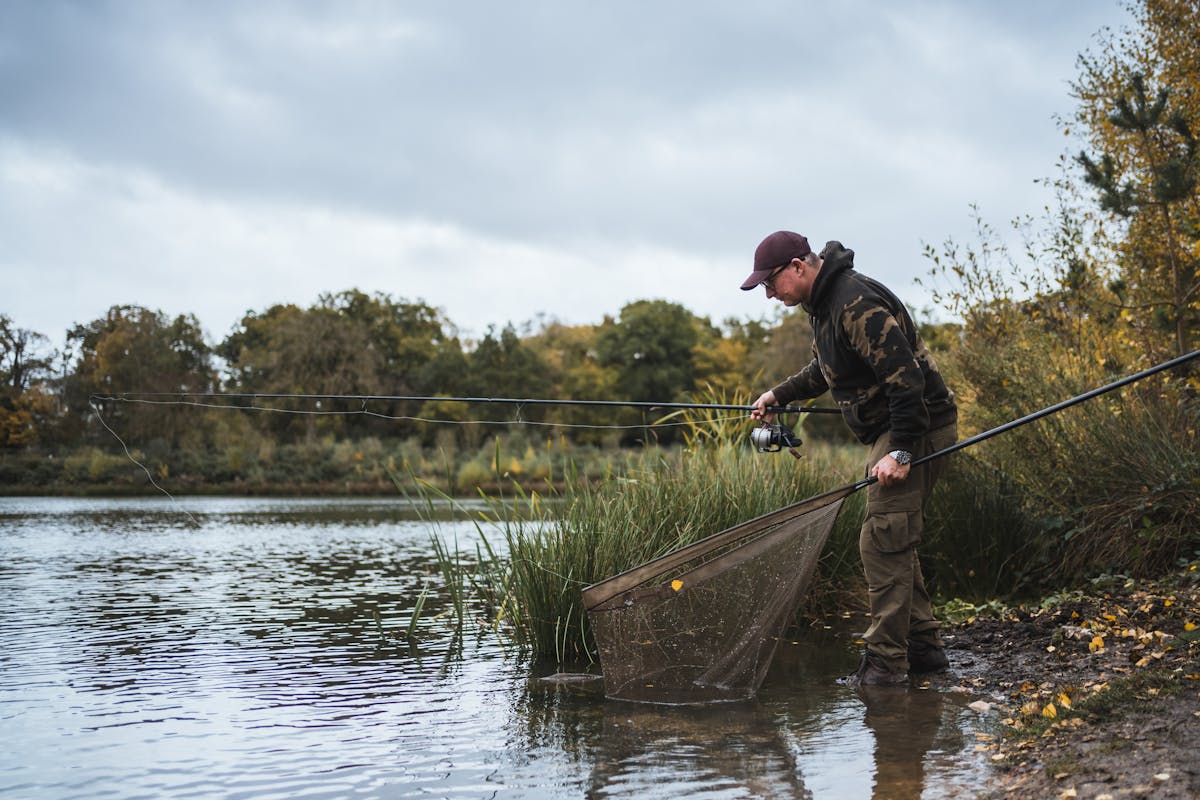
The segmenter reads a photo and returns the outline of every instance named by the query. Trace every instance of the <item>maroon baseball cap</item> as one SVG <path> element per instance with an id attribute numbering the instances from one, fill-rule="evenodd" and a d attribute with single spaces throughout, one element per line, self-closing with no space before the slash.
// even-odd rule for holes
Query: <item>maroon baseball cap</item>
<path id="1" fill-rule="evenodd" d="M 767 279 L 772 271 L 791 262 L 795 258 L 802 258 L 812 252 L 805 236 L 789 231 L 777 231 L 766 237 L 758 246 L 755 252 L 753 271 L 740 287 L 744 290 L 754 289 Z"/>

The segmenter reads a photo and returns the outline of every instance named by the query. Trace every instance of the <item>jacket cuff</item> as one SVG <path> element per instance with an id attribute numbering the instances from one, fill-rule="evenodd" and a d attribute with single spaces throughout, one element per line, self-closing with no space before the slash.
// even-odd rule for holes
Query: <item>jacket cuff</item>
<path id="1" fill-rule="evenodd" d="M 771 390 L 776 399 L 776 404 L 780 406 L 786 406 L 795 400 L 795 395 L 788 382 L 785 382 L 778 385 Z"/>

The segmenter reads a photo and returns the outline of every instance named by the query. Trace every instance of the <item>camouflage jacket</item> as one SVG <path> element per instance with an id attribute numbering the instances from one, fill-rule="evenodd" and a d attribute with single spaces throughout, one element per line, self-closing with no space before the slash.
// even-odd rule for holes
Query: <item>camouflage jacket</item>
<path id="1" fill-rule="evenodd" d="M 871 444 L 883 433 L 891 431 L 892 447 L 912 451 L 916 441 L 928 431 L 954 421 L 957 415 L 953 394 L 946 386 L 931 355 L 923 343 L 906 308 L 887 287 L 853 270 L 853 252 L 834 240 L 822 250 L 823 265 L 814 282 L 810 304 L 803 306 L 809 313 L 814 336 L 814 359 L 803 369 L 774 388 L 775 400 L 781 405 L 818 396 L 828 389 L 853 433 L 863 444 Z"/>

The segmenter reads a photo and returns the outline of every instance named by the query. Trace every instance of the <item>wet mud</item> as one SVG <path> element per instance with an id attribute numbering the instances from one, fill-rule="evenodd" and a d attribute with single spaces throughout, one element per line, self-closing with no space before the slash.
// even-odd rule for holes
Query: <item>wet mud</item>
<path id="1" fill-rule="evenodd" d="M 944 629 L 952 669 L 929 679 L 932 688 L 978 695 L 974 707 L 994 718 L 994 735 L 983 735 L 975 747 L 986 752 L 996 772 L 993 785 L 984 798 L 1200 798 L 1200 613 L 1200 575 L 1194 566 L 1159 582 L 1117 578 L 1096 582 L 1086 591 L 1064 593 L 1032 606 L 969 617 Z"/>

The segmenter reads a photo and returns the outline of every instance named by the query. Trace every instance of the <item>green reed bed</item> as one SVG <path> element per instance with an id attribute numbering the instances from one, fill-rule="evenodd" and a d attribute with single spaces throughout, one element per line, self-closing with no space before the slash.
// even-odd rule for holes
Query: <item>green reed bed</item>
<path id="1" fill-rule="evenodd" d="M 759 454 L 747 444 L 744 424 L 738 437 L 709 423 L 700 428 L 709 434 L 689 438 L 687 447 L 644 449 L 599 480 L 579 475 L 567 460 L 557 483 L 565 488 L 548 498 L 516 486 L 510 495 L 488 498 L 488 511 L 474 515 L 481 543 L 470 558 L 443 544 L 435 544 L 449 605 L 461 631 L 464 617 L 472 617 L 541 658 L 554 659 L 558 664 L 593 660 L 596 651 L 581 597 L 584 588 L 678 548 L 784 506 L 859 479 L 865 472 L 864 448 L 806 445 L 800 461 L 785 453 Z M 960 453 L 952 457 L 931 503 L 921 552 L 931 590 L 942 597 L 984 599 L 1036 588 L 1036 569 L 1045 557 L 1042 528 L 1026 515 L 1019 487 L 992 463 Z M 860 607 L 865 597 L 857 545 L 867 492 L 849 495 L 820 559 L 801 614 L 809 616 Z M 493 460 L 498 477 L 506 456 L 497 442 Z M 441 493 L 426 484 L 425 493 Z"/>
<path id="2" fill-rule="evenodd" d="M 488 513 L 477 522 L 483 543 L 469 566 L 442 544 L 436 548 L 452 607 L 459 613 L 468 588 L 474 596 L 475 606 L 491 626 L 499 626 L 537 656 L 555 659 L 558 663 L 593 659 L 595 648 L 581 600 L 582 588 L 692 542 L 855 479 L 857 451 L 812 447 L 801 461 L 784 454 L 764 454 L 753 451 L 744 441 L 707 441 L 686 448 L 645 450 L 622 471 L 599 481 L 578 479 L 567 465 L 563 492 L 552 505 L 518 489 L 512 497 L 491 499 Z M 856 543 L 863 499 L 860 494 L 849 498 L 818 570 L 817 584 L 825 589 L 855 581 L 857 572 Z M 499 557 L 488 539 L 503 536 L 508 554 Z"/>

